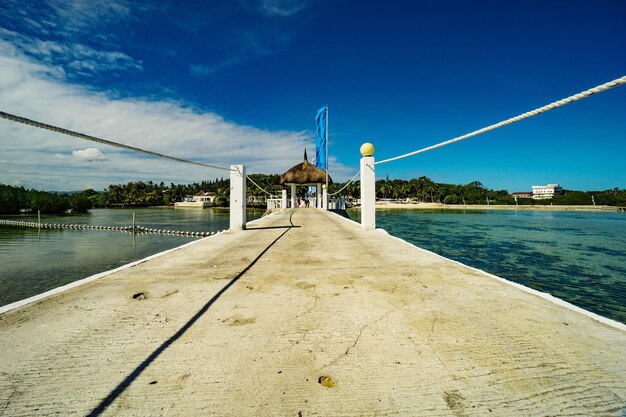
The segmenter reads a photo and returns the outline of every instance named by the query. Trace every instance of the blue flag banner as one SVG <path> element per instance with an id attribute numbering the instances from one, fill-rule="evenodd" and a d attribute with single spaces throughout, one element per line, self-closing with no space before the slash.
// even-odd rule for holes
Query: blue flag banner
<path id="1" fill-rule="evenodd" d="M 319 109 L 316 116 L 316 167 L 322 169 L 327 170 L 327 138 L 326 125 L 327 111 L 326 107 L 322 107 L 324 108 Z"/>

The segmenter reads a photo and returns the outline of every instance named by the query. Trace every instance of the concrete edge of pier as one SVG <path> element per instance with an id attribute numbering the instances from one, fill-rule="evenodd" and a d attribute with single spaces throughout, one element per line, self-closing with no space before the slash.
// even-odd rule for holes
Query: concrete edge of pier
<path id="1" fill-rule="evenodd" d="M 620 330 L 626 331 L 626 324 L 617 321 L 600 315 L 584 309 L 555 296 L 549 293 L 540 291 L 501 277 L 452 259 L 443 256 L 413 244 L 401 238 L 390 234 L 384 228 L 376 228 L 376 232 L 386 235 L 407 245 L 429 254 L 433 255 L 439 258 L 456 264 L 465 267 L 482 274 L 490 278 L 512 286 L 525 292 L 536 296 L 546 300 L 552 303 L 584 315 L 602 323 Z M 357 223 L 352 220 L 344 217 L 336 213 L 330 213 L 346 221 Z"/>
<path id="2" fill-rule="evenodd" d="M 202 239 L 198 239 L 193 241 L 149 256 L 129 263 L 116 268 L 98 273 L 87 277 L 47 291 L 22 300 L 17 301 L 0 307 L 0 315 L 5 313 L 28 305 L 62 293 L 72 289 L 78 287 L 115 273 L 135 266 L 178 250 L 197 243 Z M 219 232 L 204 239 L 209 239 L 224 232 Z"/>
<path id="3" fill-rule="evenodd" d="M 449 258 L 415 245 L 401 238 L 390 234 L 384 228 L 377 228 L 375 231 L 416 249 L 442 259 L 470 269 L 483 275 L 511 286 L 560 306 L 576 312 L 619 330 L 626 331 L 626 324 L 619 322 L 584 309 L 546 292 L 543 292 L 509 280 Z M 110 270 L 104 271 L 50 290 L 40 294 L 21 300 L 0 307 L 0 315 L 70 290 L 118 272 L 160 257 L 195 244 L 206 239 L 210 239 L 226 232 L 221 231 L 213 235 L 198 239 L 170 249 L 157 253 Z M 358 223 L 339 214 L 329 211 L 329 213 L 345 221 L 356 224 Z M 252 224 L 270 216 L 277 214 L 279 212 L 273 212 L 265 216 L 247 223 Z"/>
<path id="4" fill-rule="evenodd" d="M 222 230 L 210 236 L 200 238 L 173 248 L 166 250 L 109 270 L 101 272 L 73 282 L 52 289 L 44 292 L 0 307 L 0 315 L 45 299 L 65 292 L 118 272 L 160 257 L 195 244 L 206 239 L 211 239 L 227 231 L 228 230 Z M 262 219 L 260 218 L 247 223 L 252 224 Z"/>

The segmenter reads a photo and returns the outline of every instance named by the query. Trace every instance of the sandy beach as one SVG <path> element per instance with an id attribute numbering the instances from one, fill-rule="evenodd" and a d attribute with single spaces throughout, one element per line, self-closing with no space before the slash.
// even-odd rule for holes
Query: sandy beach
<path id="1" fill-rule="evenodd" d="M 435 209 L 458 210 L 545 210 L 568 211 L 602 211 L 615 212 L 620 211 L 619 207 L 612 206 L 590 205 L 535 205 L 531 206 L 497 205 L 449 205 L 438 203 L 402 203 L 380 202 L 376 202 L 376 209 Z"/>

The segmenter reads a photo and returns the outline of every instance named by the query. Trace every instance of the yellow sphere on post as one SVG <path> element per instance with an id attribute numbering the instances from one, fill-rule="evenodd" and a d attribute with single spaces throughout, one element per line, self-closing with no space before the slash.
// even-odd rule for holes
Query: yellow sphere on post
<path id="1" fill-rule="evenodd" d="M 360 152 L 363 157 L 369 157 L 373 155 L 374 153 L 374 146 L 370 143 L 364 143 L 360 148 Z"/>

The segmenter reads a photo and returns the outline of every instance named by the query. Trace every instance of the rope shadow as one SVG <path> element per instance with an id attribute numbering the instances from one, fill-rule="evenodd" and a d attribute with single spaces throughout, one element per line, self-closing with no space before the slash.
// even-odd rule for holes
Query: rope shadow
<path id="1" fill-rule="evenodd" d="M 245 231 L 250 230 L 260 230 L 279 229 L 286 229 L 295 228 L 299 228 L 302 226 L 295 226 L 291 225 L 293 226 L 278 226 L 258 227 L 246 227 Z"/>
<path id="2" fill-rule="evenodd" d="M 244 230 L 262 230 L 277 229 L 281 229 L 285 228 L 289 229 L 294 228 L 300 228 L 301 226 L 294 225 L 292 221 L 292 217 L 296 213 L 292 211 L 289 217 L 289 221 L 290 225 L 288 226 L 276 226 L 256 227 L 247 228 Z"/>
<path id="3" fill-rule="evenodd" d="M 254 266 L 265 253 L 273 246 L 293 227 L 300 227 L 294 226 L 291 221 L 292 213 L 289 220 L 292 226 L 288 228 L 266 247 L 251 263 L 229 282 L 217 293 L 182 327 L 172 336 L 153 352 L 119 384 L 112 390 L 110 394 L 97 405 L 86 417 L 93 417 L 100 416 L 141 374 L 144 370 L 166 350 L 170 346 L 184 334 L 200 317 L 204 315 L 213 304 L 233 285 Z"/>

